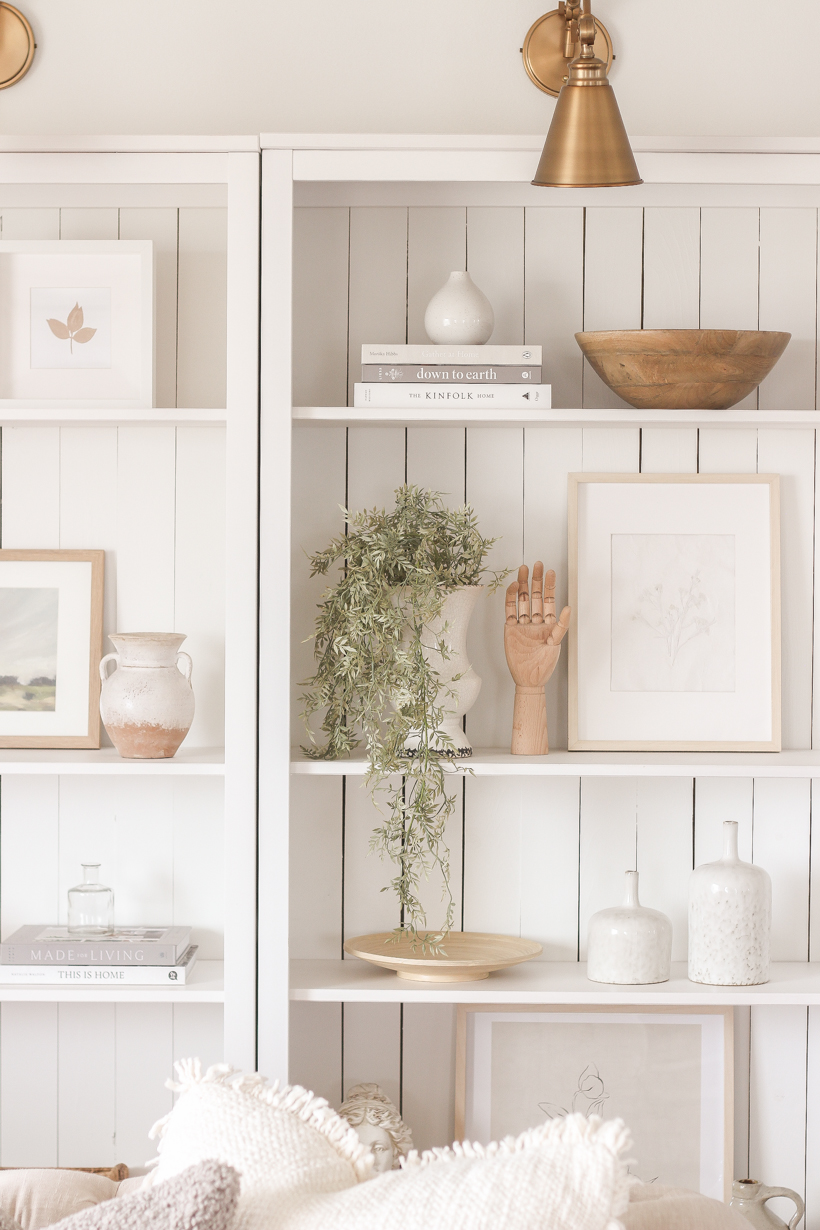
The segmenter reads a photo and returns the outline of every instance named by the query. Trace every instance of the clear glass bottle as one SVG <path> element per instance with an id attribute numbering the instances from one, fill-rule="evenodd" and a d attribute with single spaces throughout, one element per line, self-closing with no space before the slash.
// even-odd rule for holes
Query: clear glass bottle
<path id="1" fill-rule="evenodd" d="M 79 935 L 99 935 L 111 932 L 114 926 L 114 891 L 99 882 L 100 864 L 82 864 L 83 872 L 83 882 L 68 890 L 68 932 Z"/>

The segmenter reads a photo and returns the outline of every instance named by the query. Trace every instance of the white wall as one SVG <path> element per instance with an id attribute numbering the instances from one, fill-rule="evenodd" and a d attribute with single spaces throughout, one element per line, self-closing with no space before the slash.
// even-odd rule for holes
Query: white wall
<path id="1" fill-rule="evenodd" d="M 255 133 L 260 131 L 362 131 L 536 133 L 546 130 L 554 103 L 527 79 L 518 53 L 527 28 L 554 0 L 278 0 L 20 0 L 39 41 L 34 66 L 24 81 L 0 96 L 0 129 L 7 133 Z M 594 8 L 612 34 L 618 59 L 611 75 L 629 132 L 644 135 L 820 135 L 820 75 L 812 68 L 811 53 L 820 41 L 820 6 L 816 0 L 797 0 L 779 9 L 768 0 L 685 0 L 597 0 Z"/>

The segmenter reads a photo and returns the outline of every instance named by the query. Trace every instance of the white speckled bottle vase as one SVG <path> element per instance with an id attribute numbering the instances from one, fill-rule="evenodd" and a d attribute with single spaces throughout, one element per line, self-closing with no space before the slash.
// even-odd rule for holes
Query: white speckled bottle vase
<path id="1" fill-rule="evenodd" d="M 736 986 L 763 984 L 769 980 L 769 948 L 771 917 L 771 880 L 765 869 L 740 861 L 738 854 L 738 824 L 728 820 L 724 825 L 724 850 L 720 860 L 699 867 L 691 874 L 689 892 L 689 979 L 702 984 Z"/>
<path id="2" fill-rule="evenodd" d="M 670 975 L 672 923 L 662 912 L 640 906 L 639 898 L 638 871 L 626 871 L 625 899 L 622 905 L 598 912 L 590 919 L 588 937 L 587 976 L 592 981 L 616 984 L 649 984 L 667 981 Z"/>

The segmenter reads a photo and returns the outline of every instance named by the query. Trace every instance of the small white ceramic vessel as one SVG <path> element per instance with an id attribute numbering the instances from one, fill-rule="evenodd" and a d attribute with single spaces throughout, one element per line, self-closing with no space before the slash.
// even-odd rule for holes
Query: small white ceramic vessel
<path id="1" fill-rule="evenodd" d="M 727 820 L 723 825 L 724 847 L 721 860 L 700 866 L 691 873 L 689 889 L 689 955 L 688 976 L 691 981 L 711 985 L 741 986 L 762 984 L 769 980 L 769 947 L 771 920 L 771 879 L 764 869 L 740 860 L 738 854 L 738 824 Z"/>
<path id="2" fill-rule="evenodd" d="M 432 298 L 426 307 L 424 322 L 427 334 L 432 343 L 446 345 L 481 345 L 486 343 L 492 335 L 494 324 L 494 312 L 488 299 L 472 280 L 467 271 L 455 271 L 450 274 L 447 282 Z"/>
<path id="3" fill-rule="evenodd" d="M 730 1207 L 738 1211 L 758 1230 L 785 1230 L 787 1224 L 771 1210 L 767 1206 L 767 1201 L 777 1197 L 785 1197 L 795 1204 L 795 1212 L 788 1224 L 788 1230 L 796 1230 L 805 1212 L 805 1207 L 802 1197 L 791 1188 L 767 1186 L 757 1180 L 734 1180 Z"/>
<path id="4" fill-rule="evenodd" d="M 638 891 L 638 871 L 627 871 L 625 897 L 622 905 L 598 912 L 589 920 L 587 976 L 592 981 L 615 984 L 649 984 L 667 981 L 670 975 L 672 923 L 662 912 L 640 906 Z"/>
<path id="5" fill-rule="evenodd" d="M 192 662 L 189 654 L 178 651 L 186 635 L 173 633 L 129 633 L 109 635 L 118 652 L 106 655 L 100 662 L 101 689 L 100 704 L 101 718 L 114 745 L 123 758 L 168 758 L 175 754 L 190 728 L 194 715 L 195 703 L 191 683 Z M 116 661 L 117 669 L 109 676 L 106 672 L 109 661 Z M 177 664 L 183 662 L 184 675 Z"/>
<path id="6" fill-rule="evenodd" d="M 425 658 L 438 673 L 441 687 L 436 703 L 444 709 L 444 718 L 432 745 L 435 750 L 454 756 L 468 756 L 472 754 L 472 745 L 462 727 L 462 718 L 476 701 L 482 682 L 467 657 L 467 633 L 470 619 L 478 599 L 483 590 L 482 586 L 464 586 L 445 597 L 439 616 L 428 625 L 423 640 Z M 412 753 L 419 749 L 419 735 L 411 730 L 405 743 L 405 751 Z M 443 641 L 447 647 L 449 656 L 445 659 L 435 646 Z"/>

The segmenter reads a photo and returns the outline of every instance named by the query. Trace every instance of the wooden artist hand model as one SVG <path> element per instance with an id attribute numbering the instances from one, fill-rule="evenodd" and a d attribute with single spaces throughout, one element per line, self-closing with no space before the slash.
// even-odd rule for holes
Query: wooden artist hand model
<path id="1" fill-rule="evenodd" d="M 545 755 L 549 750 L 544 686 L 554 670 L 560 656 L 560 644 L 569 626 L 571 608 L 565 607 L 557 621 L 555 613 L 555 572 L 551 570 L 544 575 L 543 563 L 537 560 L 533 569 L 531 597 L 528 585 L 529 570 L 526 564 L 520 567 L 517 582 L 511 583 L 506 592 L 506 616 L 504 639 L 506 660 L 516 685 L 511 752 L 520 755 Z"/>

